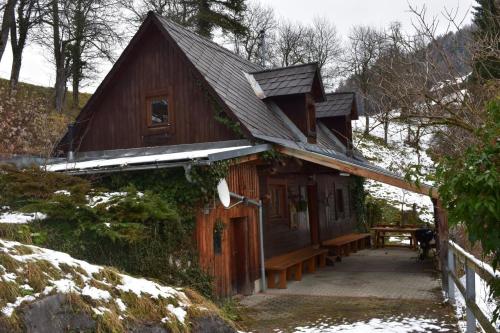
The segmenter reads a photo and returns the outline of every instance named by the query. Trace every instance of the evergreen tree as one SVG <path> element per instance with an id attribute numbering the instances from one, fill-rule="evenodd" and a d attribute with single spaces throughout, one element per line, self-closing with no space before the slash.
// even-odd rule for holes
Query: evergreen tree
<path id="1" fill-rule="evenodd" d="M 245 32 L 245 26 L 242 24 L 243 16 L 246 6 L 244 0 L 194 0 L 192 3 L 195 9 L 194 22 L 194 26 L 198 34 L 210 38 L 212 33 L 213 29 L 217 27 L 221 28 L 225 31 L 231 32 L 237 35 Z"/>
<path id="2" fill-rule="evenodd" d="M 475 35 L 475 38 L 478 43 L 493 43 L 492 47 L 500 50 L 500 42 L 498 36 L 500 36 L 500 0 L 476 0 L 477 4 L 474 8 L 474 22 L 477 28 Z M 500 60 L 494 52 L 493 54 L 477 54 L 474 66 L 475 68 L 475 75 L 477 79 L 500 79 Z"/>
<path id="3" fill-rule="evenodd" d="M 210 38 L 215 28 L 220 28 L 225 32 L 229 32 L 235 35 L 242 35 L 246 30 L 243 21 L 244 15 L 246 8 L 245 0 L 119 0 L 120 5 L 128 12 L 132 14 L 132 20 L 138 25 L 142 24 L 147 15 L 150 11 L 167 18 L 194 30 L 201 35 Z"/>

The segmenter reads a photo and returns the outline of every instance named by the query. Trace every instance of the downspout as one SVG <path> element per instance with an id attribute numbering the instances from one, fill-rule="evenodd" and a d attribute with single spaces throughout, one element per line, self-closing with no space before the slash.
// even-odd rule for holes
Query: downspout
<path id="1" fill-rule="evenodd" d="M 260 255 L 261 277 L 261 292 L 265 292 L 267 287 L 266 284 L 265 266 L 264 251 L 263 230 L 263 207 L 262 200 L 259 200 L 259 237 Z"/>

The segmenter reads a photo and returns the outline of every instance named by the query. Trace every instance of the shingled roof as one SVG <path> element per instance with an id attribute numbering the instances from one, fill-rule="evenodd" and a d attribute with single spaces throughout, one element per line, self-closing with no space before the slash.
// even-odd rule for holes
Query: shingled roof
<path id="1" fill-rule="evenodd" d="M 313 84 L 315 79 L 319 83 L 322 97 L 321 99 L 324 99 L 324 92 L 319 71 L 318 63 L 310 63 L 308 64 L 298 65 L 280 68 L 270 69 L 251 73 L 259 84 L 265 95 L 265 97 L 284 96 L 288 95 L 310 93 L 313 89 Z"/>
<path id="2" fill-rule="evenodd" d="M 257 97 L 244 73 L 263 71 L 262 66 L 249 62 L 206 38 L 198 35 L 173 22 L 155 14 L 151 14 L 155 17 L 164 29 L 170 35 L 196 68 L 238 119 L 254 137 L 276 137 L 285 139 L 296 140 L 294 133 L 274 112 L 267 107 L 266 103 Z"/>
<path id="3" fill-rule="evenodd" d="M 316 118 L 323 118 L 341 116 L 345 116 L 351 114 L 353 107 L 353 103 L 355 108 L 356 108 L 355 92 L 341 92 L 339 93 L 332 93 L 326 95 L 326 102 L 316 103 Z M 358 119 L 356 111 L 352 118 L 353 119 Z"/>

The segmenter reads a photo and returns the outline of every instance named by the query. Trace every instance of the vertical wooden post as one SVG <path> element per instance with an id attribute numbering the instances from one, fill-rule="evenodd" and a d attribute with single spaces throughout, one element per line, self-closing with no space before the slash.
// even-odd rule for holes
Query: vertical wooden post
<path id="1" fill-rule="evenodd" d="M 454 281 L 451 274 L 455 274 L 455 262 L 453 250 L 450 247 L 448 250 L 448 280 L 448 288 L 447 292 L 450 303 L 454 304 L 455 302 L 455 288 Z"/>
<path id="2" fill-rule="evenodd" d="M 435 223 L 438 233 L 437 245 L 437 249 L 439 254 L 439 261 L 441 272 L 441 277 L 443 286 L 443 290 L 448 290 L 447 258 L 448 250 L 448 218 L 446 210 L 442 205 L 442 202 L 438 199 L 433 198 L 432 200 L 434 207 L 434 211 Z"/>
<path id="3" fill-rule="evenodd" d="M 465 268 L 466 274 L 466 303 L 475 303 L 475 274 L 474 270 L 469 267 L 466 262 Z M 467 304 L 466 312 L 467 328 L 467 333 L 476 333 L 476 320 L 475 316 L 473 312 Z"/>

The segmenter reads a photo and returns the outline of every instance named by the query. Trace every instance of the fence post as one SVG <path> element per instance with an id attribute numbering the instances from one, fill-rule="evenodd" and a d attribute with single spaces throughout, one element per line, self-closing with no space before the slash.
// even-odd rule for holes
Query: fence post
<path id="1" fill-rule="evenodd" d="M 448 296 L 450 303 L 454 304 L 455 302 L 455 286 L 454 281 L 452 275 L 456 274 L 455 273 L 455 261 L 453 249 L 450 245 L 448 248 L 448 259 L 447 257 L 448 265 L 448 273 L 447 271 L 448 279 Z"/>
<path id="2" fill-rule="evenodd" d="M 466 294 L 465 296 L 467 303 L 475 303 L 476 296 L 475 293 L 475 273 L 473 269 L 468 266 L 466 261 L 465 265 L 466 277 Z M 467 304 L 466 314 L 467 324 L 467 333 L 471 333 L 476 332 L 476 319 L 473 312 Z"/>

